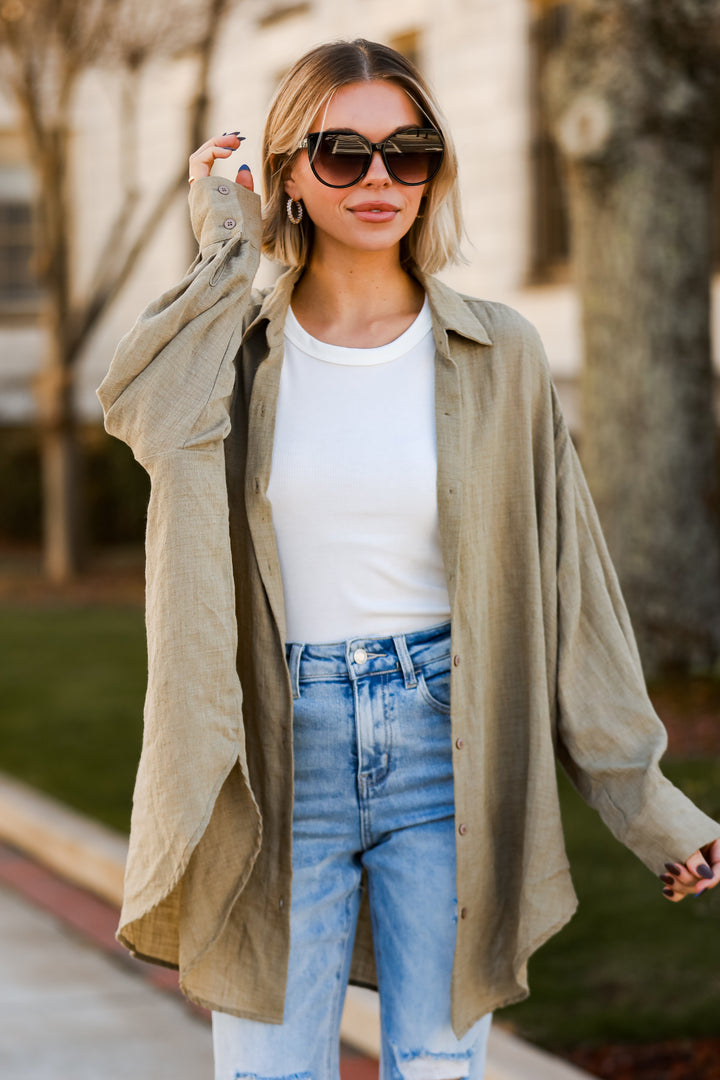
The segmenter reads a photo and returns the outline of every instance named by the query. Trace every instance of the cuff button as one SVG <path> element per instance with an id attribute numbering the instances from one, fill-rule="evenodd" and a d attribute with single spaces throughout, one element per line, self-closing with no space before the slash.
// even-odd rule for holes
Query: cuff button
<path id="1" fill-rule="evenodd" d="M 232 218 L 228 218 L 222 223 L 226 229 L 233 229 L 236 225 L 236 221 Z"/>
<path id="2" fill-rule="evenodd" d="M 228 195 L 230 190 L 229 187 L 223 184 L 218 187 L 218 192 L 224 195 Z"/>

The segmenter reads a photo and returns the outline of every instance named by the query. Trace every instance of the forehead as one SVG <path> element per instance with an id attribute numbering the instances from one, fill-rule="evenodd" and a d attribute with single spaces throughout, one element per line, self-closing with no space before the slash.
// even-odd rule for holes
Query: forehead
<path id="1" fill-rule="evenodd" d="M 364 134 L 373 141 L 379 140 L 399 127 L 423 124 L 422 114 L 406 92 L 396 84 L 381 80 L 370 80 L 348 84 L 336 91 L 327 108 L 321 109 L 315 117 L 314 130 L 337 128 L 350 128 Z"/>

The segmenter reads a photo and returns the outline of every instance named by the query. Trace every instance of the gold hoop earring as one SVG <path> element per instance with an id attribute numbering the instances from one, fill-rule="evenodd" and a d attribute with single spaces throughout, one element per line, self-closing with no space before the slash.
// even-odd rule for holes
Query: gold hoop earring
<path id="1" fill-rule="evenodd" d="M 304 209 L 302 202 L 299 200 L 296 201 L 289 197 L 287 201 L 286 208 L 288 217 L 293 225 L 299 225 L 303 217 Z M 294 210 L 294 206 L 295 202 L 297 206 L 297 211 Z"/>

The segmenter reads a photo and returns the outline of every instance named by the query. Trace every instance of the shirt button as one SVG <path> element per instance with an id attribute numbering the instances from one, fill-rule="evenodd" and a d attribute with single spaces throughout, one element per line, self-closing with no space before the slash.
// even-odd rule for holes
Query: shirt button
<path id="1" fill-rule="evenodd" d="M 459 666 L 461 662 L 461 658 L 457 653 L 453 658 L 453 663 L 455 667 Z"/>
<path id="2" fill-rule="evenodd" d="M 236 221 L 232 218 L 228 218 L 222 223 L 226 229 L 233 229 L 236 225 Z"/>
<path id="3" fill-rule="evenodd" d="M 455 744 L 458 749 L 462 749 L 464 746 L 464 741 L 462 737 L 458 737 L 456 740 L 456 744 Z"/>
<path id="4" fill-rule="evenodd" d="M 223 184 L 218 187 L 218 192 L 224 195 L 230 194 L 229 193 L 229 187 Z"/>
<path id="5" fill-rule="evenodd" d="M 461 823 L 458 828 L 458 832 L 459 832 L 461 836 L 466 834 L 468 830 L 468 828 L 467 824 L 463 823 Z"/>
<path id="6" fill-rule="evenodd" d="M 468 912 L 466 907 L 462 907 L 460 914 L 460 918 L 465 919 L 467 916 Z"/>
<path id="7" fill-rule="evenodd" d="M 353 654 L 353 659 L 355 663 L 360 664 L 364 664 L 368 658 L 368 654 L 364 648 L 357 648 Z"/>

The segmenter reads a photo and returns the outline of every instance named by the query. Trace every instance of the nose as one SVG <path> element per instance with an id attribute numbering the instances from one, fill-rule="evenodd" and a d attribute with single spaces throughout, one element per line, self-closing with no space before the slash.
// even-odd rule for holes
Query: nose
<path id="1" fill-rule="evenodd" d="M 387 186 L 391 184 L 392 180 L 386 168 L 380 151 L 376 150 L 372 156 L 370 165 L 367 172 L 363 178 L 362 184 L 372 184 L 376 185 Z"/>

